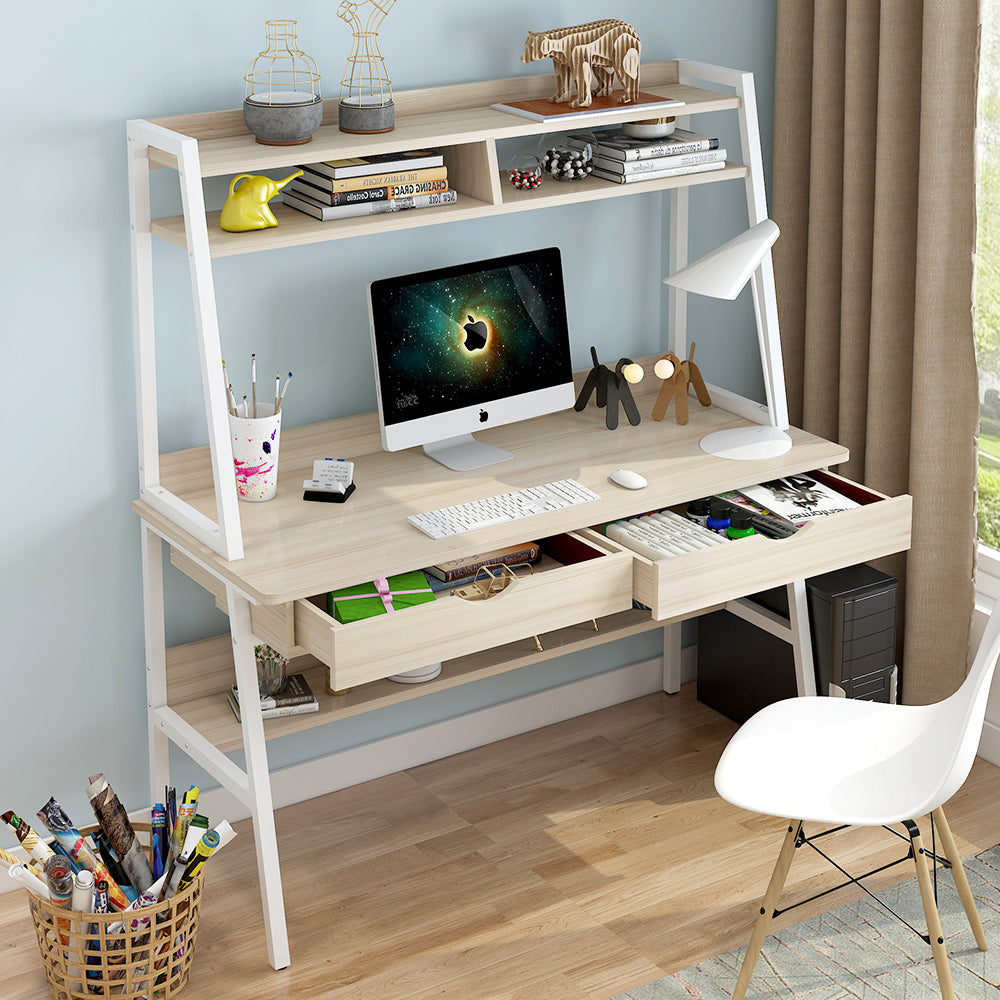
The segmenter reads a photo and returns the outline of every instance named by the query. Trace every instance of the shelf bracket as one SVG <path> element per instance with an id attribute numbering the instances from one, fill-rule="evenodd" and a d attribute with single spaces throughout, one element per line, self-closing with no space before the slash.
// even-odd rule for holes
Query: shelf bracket
<path id="1" fill-rule="evenodd" d="M 228 561 L 244 557 L 228 424 L 224 377 L 197 140 L 143 120 L 131 120 L 127 127 L 134 328 L 139 439 L 139 478 L 141 498 Z M 160 480 L 156 384 L 154 297 L 150 193 L 150 146 L 170 154 L 176 160 L 184 214 L 211 459 L 216 495 L 217 522 L 212 520 L 162 486 Z"/>

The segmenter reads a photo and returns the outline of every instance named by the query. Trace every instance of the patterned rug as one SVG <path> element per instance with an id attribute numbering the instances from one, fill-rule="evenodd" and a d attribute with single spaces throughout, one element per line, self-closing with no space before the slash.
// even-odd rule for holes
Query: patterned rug
<path id="1" fill-rule="evenodd" d="M 766 939 L 747 993 L 747 998 L 774 1000 L 940 1000 L 940 992 L 929 945 L 868 897 L 776 933 Z M 938 902 L 957 1000 L 997 1000 L 1000 995 L 1000 845 L 963 861 L 991 950 L 979 952 L 949 871 L 940 869 Z M 615 1000 L 728 1000 L 731 996 L 745 948 L 741 948 L 628 992 Z M 921 932 L 926 926 L 916 878 L 879 893 L 879 897 Z"/>

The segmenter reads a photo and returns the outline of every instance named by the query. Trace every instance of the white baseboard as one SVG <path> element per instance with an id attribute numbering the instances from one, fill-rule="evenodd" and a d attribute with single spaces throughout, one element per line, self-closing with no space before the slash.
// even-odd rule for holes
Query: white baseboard
<path id="1" fill-rule="evenodd" d="M 453 718 L 284 768 L 270 773 L 274 809 L 286 806 L 448 756 L 662 690 L 662 661 L 657 657 Z M 249 817 L 249 808 L 221 786 L 200 793 L 199 812 L 235 821 Z M 697 648 L 693 646 L 682 649 L 681 668 L 682 683 L 693 680 L 696 674 Z M 0 893 L 18 889 L 19 885 L 0 873 Z M 149 809 L 134 812 L 133 818 L 149 820 Z M 24 853 L 19 847 L 10 852 L 24 858 Z"/>

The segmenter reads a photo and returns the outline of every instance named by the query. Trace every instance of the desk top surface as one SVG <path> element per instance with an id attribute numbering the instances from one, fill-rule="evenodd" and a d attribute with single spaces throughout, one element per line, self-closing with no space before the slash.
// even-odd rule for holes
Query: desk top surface
<path id="1" fill-rule="evenodd" d="M 783 456 L 761 461 L 732 461 L 709 456 L 697 444 L 706 433 L 749 423 L 716 406 L 704 408 L 691 396 L 689 424 L 679 427 L 670 411 L 661 423 L 649 417 L 660 380 L 646 378 L 635 395 L 643 421 L 633 428 L 623 417 L 614 432 L 605 427 L 605 411 L 592 403 L 581 413 L 571 410 L 477 433 L 478 439 L 515 453 L 512 461 L 465 473 L 450 471 L 414 448 L 390 454 L 381 450 L 377 416 L 370 414 L 282 430 L 277 497 L 266 503 L 239 503 L 245 558 L 227 562 L 138 498 L 132 508 L 161 535 L 189 553 L 259 604 L 280 604 L 388 574 L 407 571 L 515 543 L 593 525 L 782 476 L 838 464 L 848 459 L 847 449 L 797 429 L 790 430 L 794 446 Z M 571 477 L 600 495 L 601 500 L 440 540 L 431 540 L 404 520 L 409 515 Z M 161 484 L 214 520 L 217 512 L 207 446 L 161 456 Z M 301 482 L 311 477 L 313 460 L 328 457 L 354 460 L 356 491 L 344 505 L 303 501 Z M 607 482 L 609 473 L 623 467 L 639 473 L 649 482 L 644 490 L 627 490 Z"/>

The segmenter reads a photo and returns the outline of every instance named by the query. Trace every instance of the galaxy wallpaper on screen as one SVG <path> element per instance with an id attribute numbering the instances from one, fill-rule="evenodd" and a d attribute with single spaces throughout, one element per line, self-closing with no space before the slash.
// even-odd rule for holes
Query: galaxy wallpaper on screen
<path id="1" fill-rule="evenodd" d="M 499 261 L 487 261 L 469 270 L 436 272 L 399 279 L 386 279 L 372 285 L 372 315 L 384 420 L 389 425 L 544 388 L 572 380 L 559 252 L 554 249 L 506 259 L 506 266 L 489 266 Z"/>

